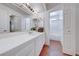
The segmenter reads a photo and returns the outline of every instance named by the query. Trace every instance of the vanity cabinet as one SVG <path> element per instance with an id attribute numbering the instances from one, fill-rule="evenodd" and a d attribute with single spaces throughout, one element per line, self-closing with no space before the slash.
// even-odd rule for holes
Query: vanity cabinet
<path id="1" fill-rule="evenodd" d="M 33 53 L 30 55 L 34 55 L 34 40 L 30 40 L 26 42 L 17 47 L 14 48 L 9 51 L 6 52 L 0 55 L 4 56 L 26 56 L 31 54 L 29 53 Z"/>
<path id="2" fill-rule="evenodd" d="M 19 51 L 18 52 L 17 54 L 16 52 L 16 56 L 33 56 L 34 54 L 34 41 L 31 41 L 31 43 L 27 45 Z"/>
<path id="3" fill-rule="evenodd" d="M 0 54 L 2 56 L 39 56 L 40 53 L 42 49 L 45 42 L 45 37 L 43 32 L 42 34 L 31 38 L 31 39 L 23 43 L 18 46 L 14 47 L 16 48 L 11 49 L 4 53 Z M 22 38 L 21 40 L 26 39 L 27 40 L 28 39 L 26 35 L 26 38 Z M 18 37 L 19 37 L 19 36 L 18 35 Z M 30 35 L 30 37 L 31 37 L 31 36 Z M 20 40 L 20 39 L 19 38 L 19 40 Z M 18 43 L 18 42 L 17 41 L 17 43 Z"/>

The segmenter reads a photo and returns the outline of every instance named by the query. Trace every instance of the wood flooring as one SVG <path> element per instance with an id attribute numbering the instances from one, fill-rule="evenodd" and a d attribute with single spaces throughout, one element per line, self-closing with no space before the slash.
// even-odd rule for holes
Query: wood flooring
<path id="1" fill-rule="evenodd" d="M 50 46 L 44 45 L 44 46 L 39 56 L 69 56 L 71 55 L 64 54 L 62 51 L 62 46 L 60 41 L 51 40 L 50 42 Z"/>

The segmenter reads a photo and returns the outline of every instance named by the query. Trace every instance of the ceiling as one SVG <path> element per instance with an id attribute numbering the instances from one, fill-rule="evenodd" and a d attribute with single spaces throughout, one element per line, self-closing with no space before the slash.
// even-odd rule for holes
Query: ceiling
<path id="1" fill-rule="evenodd" d="M 39 13 L 45 11 L 43 3 L 30 3 L 30 4 L 33 8 L 33 9 Z M 49 10 L 55 7 L 61 3 L 44 3 L 46 7 L 47 10 Z"/>
<path id="2" fill-rule="evenodd" d="M 45 11 L 43 3 L 30 3 L 30 4 L 36 12 L 41 13 L 39 12 L 44 12 Z M 61 3 L 44 3 L 46 7 L 47 10 L 49 10 L 60 4 Z"/>
<path id="3" fill-rule="evenodd" d="M 24 12 L 24 11 L 20 9 L 13 5 L 11 4 L 13 3 L 2 3 L 2 5 L 6 6 L 22 14 L 25 15 L 29 16 L 29 14 Z"/>
<path id="4" fill-rule="evenodd" d="M 29 5 L 33 8 L 36 13 L 40 13 L 44 11 L 45 10 L 44 7 L 42 3 L 29 3 Z M 7 6 L 15 10 L 20 13 L 28 15 L 29 14 L 27 14 L 21 10 L 17 8 L 10 3 L 3 3 L 3 5 Z"/>
<path id="5" fill-rule="evenodd" d="M 44 11 L 45 10 L 42 3 L 30 3 L 31 7 L 38 13 L 40 13 Z"/>
<path id="6" fill-rule="evenodd" d="M 45 3 L 47 10 L 49 10 L 60 4 L 61 3 Z"/>
<path id="7" fill-rule="evenodd" d="M 29 3 L 29 5 L 33 8 L 36 13 L 40 13 L 45 11 L 44 6 L 43 4 L 45 3 L 42 3 Z M 49 10 L 53 8 L 59 4 L 60 3 L 46 3 L 45 2 L 46 9 Z M 15 7 L 9 3 L 5 4 L 7 3 L 2 4 L 5 5 L 11 8 L 12 8 L 17 11 L 23 14 L 29 15 L 27 14 L 21 10 Z"/>

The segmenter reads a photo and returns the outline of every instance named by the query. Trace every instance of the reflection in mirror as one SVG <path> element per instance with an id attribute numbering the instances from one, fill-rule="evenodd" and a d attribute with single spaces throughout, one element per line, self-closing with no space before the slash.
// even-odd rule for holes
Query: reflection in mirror
<path id="1" fill-rule="evenodd" d="M 21 30 L 21 18 L 19 16 L 11 15 L 10 18 L 10 32 L 22 31 Z"/>
<path id="2" fill-rule="evenodd" d="M 38 26 L 38 19 L 37 18 L 33 18 L 32 21 L 32 26 L 31 30 L 36 30 Z"/>
<path id="3" fill-rule="evenodd" d="M 43 32 L 44 31 L 43 20 L 44 19 L 38 18 L 33 18 L 32 21 L 33 27 L 30 29 L 32 30 L 40 32 Z"/>
<path id="4" fill-rule="evenodd" d="M 14 30 L 14 17 L 16 16 L 12 15 L 10 17 L 10 32 L 13 32 Z"/>
<path id="5" fill-rule="evenodd" d="M 10 32 L 14 32 L 23 31 L 30 31 L 31 29 L 31 17 L 25 17 L 23 18 L 19 16 L 11 15 L 10 18 Z"/>
<path id="6" fill-rule="evenodd" d="M 26 18 L 25 21 L 25 27 L 26 31 L 30 31 L 31 27 L 31 19 L 30 18 Z"/>

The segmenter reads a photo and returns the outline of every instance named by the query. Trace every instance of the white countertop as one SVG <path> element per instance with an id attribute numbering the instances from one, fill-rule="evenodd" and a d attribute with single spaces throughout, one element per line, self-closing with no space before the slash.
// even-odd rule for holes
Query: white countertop
<path id="1" fill-rule="evenodd" d="M 8 33 L 0 34 L 0 54 L 4 53 L 20 45 L 24 43 L 37 37 L 42 34 L 44 33 L 33 32 L 32 34 L 29 34 L 25 32 L 16 32 L 14 33 Z"/>

